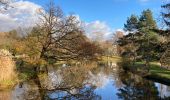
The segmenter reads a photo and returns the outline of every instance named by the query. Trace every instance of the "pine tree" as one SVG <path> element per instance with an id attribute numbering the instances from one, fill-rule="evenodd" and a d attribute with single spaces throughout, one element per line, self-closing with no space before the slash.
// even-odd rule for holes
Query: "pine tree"
<path id="1" fill-rule="evenodd" d="M 153 17 L 152 12 L 151 10 L 147 9 L 148 10 L 144 10 L 141 15 L 139 19 L 139 30 L 143 35 L 139 38 L 141 39 L 138 44 L 140 44 L 138 51 L 138 55 L 142 56 L 141 57 L 141 60 L 144 60 L 145 62 L 146 67 L 148 68 L 149 64 L 149 62 L 153 60 L 153 59 L 156 55 L 155 48 L 156 48 L 156 44 L 158 40 L 158 34 L 153 31 L 154 29 L 158 29 L 157 28 L 156 22 Z"/>
<path id="2" fill-rule="evenodd" d="M 130 15 L 132 16 L 128 17 L 126 24 L 124 24 L 124 29 L 125 31 L 134 32 L 138 30 L 138 23 L 139 21 L 137 16 L 135 15 Z"/>
<path id="3" fill-rule="evenodd" d="M 124 45 L 125 53 L 124 51 L 123 56 L 130 58 L 132 58 L 133 64 L 135 64 L 136 60 L 137 53 L 136 52 L 136 51 L 138 47 L 138 45 L 136 41 L 138 37 L 137 38 L 138 30 L 138 23 L 139 21 L 137 16 L 135 15 L 130 15 L 132 16 L 128 17 L 126 23 L 124 25 L 124 30 L 130 33 L 124 37 L 124 43 L 127 43 Z"/>
<path id="4" fill-rule="evenodd" d="M 148 10 L 144 10 L 142 13 L 142 14 L 139 19 L 139 29 L 140 31 L 145 33 L 150 30 L 152 29 L 156 29 L 157 27 L 156 22 L 153 17 L 152 12 L 150 9 L 146 9 Z"/>

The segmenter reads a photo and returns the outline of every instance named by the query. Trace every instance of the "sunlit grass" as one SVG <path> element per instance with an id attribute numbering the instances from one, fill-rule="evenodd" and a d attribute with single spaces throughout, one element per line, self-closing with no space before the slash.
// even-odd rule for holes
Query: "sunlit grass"
<path id="1" fill-rule="evenodd" d="M 149 68 L 149 73 L 147 75 L 148 77 L 153 78 L 159 80 L 164 80 L 170 82 L 170 70 L 166 69 L 161 67 L 160 63 L 156 62 L 151 62 Z M 135 68 L 136 68 L 138 72 L 142 72 L 144 68 L 144 62 L 136 62 L 135 64 Z"/>
<path id="2" fill-rule="evenodd" d="M 121 61 L 121 57 L 117 56 L 102 56 L 101 59 L 102 62 L 108 62 L 106 61 L 115 62 L 120 62 Z"/>
<path id="3" fill-rule="evenodd" d="M 156 64 L 151 64 L 150 70 L 150 74 L 162 77 L 163 78 L 165 78 L 170 79 L 170 70 L 164 69 L 166 68 L 161 68 L 160 65 Z"/>

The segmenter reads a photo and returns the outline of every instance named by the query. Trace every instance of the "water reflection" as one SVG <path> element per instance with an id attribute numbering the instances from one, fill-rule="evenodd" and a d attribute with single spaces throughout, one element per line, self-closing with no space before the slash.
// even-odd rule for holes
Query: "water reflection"
<path id="1" fill-rule="evenodd" d="M 21 88 L 18 84 L 13 90 L 1 91 L 0 92 L 0 100 L 40 100 L 40 96 L 37 85 L 33 82 L 31 80 L 30 82 L 24 83 L 22 87 Z"/>
<path id="2" fill-rule="evenodd" d="M 120 78 L 121 78 L 122 82 L 124 85 L 124 86 L 118 89 L 118 93 L 117 94 L 120 99 L 127 100 L 139 100 L 137 99 L 144 100 L 157 100 L 159 98 L 158 95 L 157 87 L 155 86 L 153 82 L 146 80 L 136 75 L 129 73 L 120 73 L 122 74 Z"/>
<path id="3" fill-rule="evenodd" d="M 166 97 L 170 97 L 170 86 L 164 85 L 159 83 L 155 83 L 156 87 L 157 87 L 159 92 L 159 96 L 162 98 Z"/>
<path id="4" fill-rule="evenodd" d="M 62 91 L 58 90 L 52 92 L 48 92 L 48 95 L 51 100 L 64 100 L 62 99 L 67 100 L 101 100 L 101 96 L 96 94 L 94 91 L 96 88 L 97 87 L 85 86 L 84 87 L 75 89 Z"/>
<path id="5" fill-rule="evenodd" d="M 157 100 L 165 98 L 166 98 L 167 100 L 170 95 L 170 87 L 159 83 L 155 83 L 151 81 L 142 78 L 138 76 L 131 73 L 127 73 L 122 71 L 116 64 L 116 63 L 109 62 L 105 63 L 98 63 L 94 62 L 92 63 L 80 63 L 73 65 L 69 65 L 69 67 L 68 68 L 67 64 L 56 67 L 52 66 L 48 68 L 49 73 L 42 73 L 39 75 L 42 88 L 40 89 L 39 89 L 37 84 L 33 83 L 36 81 L 30 80 L 27 82 L 23 83 L 22 87 L 21 88 L 18 84 L 13 90 L 9 91 L 0 91 L 0 100 L 39 100 L 43 99 L 48 100 L 83 100 L 119 100 L 117 99 L 124 100 Z"/>

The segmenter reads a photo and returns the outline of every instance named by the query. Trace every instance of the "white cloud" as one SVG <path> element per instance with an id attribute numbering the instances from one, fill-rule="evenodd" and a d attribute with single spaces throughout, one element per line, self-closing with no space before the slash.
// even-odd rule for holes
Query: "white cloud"
<path id="1" fill-rule="evenodd" d="M 84 24 L 84 28 L 87 35 L 87 37 L 91 38 L 89 39 L 98 40 L 102 40 L 100 41 L 107 39 L 105 38 L 109 38 L 107 37 L 113 33 L 113 32 L 111 28 L 104 22 L 100 21 L 92 21 L 94 22 L 86 23 Z"/>
<path id="2" fill-rule="evenodd" d="M 15 29 L 21 26 L 22 27 L 30 27 L 36 24 L 38 19 L 38 15 L 37 11 L 42 7 L 38 5 L 28 1 L 16 1 L 18 2 L 14 2 L 10 4 L 13 8 L 10 8 L 1 12 L 0 17 L 0 31 L 8 31 L 14 29 Z"/>
<path id="3" fill-rule="evenodd" d="M 27 1 L 23 1 L 19 0 L 21 1 L 14 2 L 10 4 L 13 8 L 10 8 L 0 13 L 0 31 L 9 31 L 13 29 L 17 29 L 19 27 L 25 28 L 34 26 L 37 23 L 38 19 L 38 12 L 40 8 L 42 8 L 41 6 L 36 4 L 32 2 Z M 88 22 L 89 23 L 85 22 L 83 25 L 83 27 L 88 37 L 94 40 L 96 39 L 100 40 L 104 40 L 110 38 L 113 32 L 112 28 L 111 28 L 104 22 L 97 20 L 98 21 Z M 76 16 L 76 20 L 81 21 L 79 15 L 74 15 Z"/>

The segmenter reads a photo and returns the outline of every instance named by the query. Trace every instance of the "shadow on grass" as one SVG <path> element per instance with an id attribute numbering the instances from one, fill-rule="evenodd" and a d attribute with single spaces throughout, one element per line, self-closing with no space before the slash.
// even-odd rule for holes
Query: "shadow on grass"
<path id="1" fill-rule="evenodd" d="M 162 83 L 168 85 L 170 85 L 170 70 L 168 70 L 164 68 L 163 68 L 158 64 L 154 63 L 150 63 L 150 64 L 149 68 L 148 66 L 149 72 L 146 71 L 146 68 L 144 62 L 136 62 L 133 67 L 132 63 L 131 65 L 125 64 L 125 68 L 129 70 L 127 71 L 133 72 L 131 73 L 137 74 L 141 76 L 150 80 L 152 80 L 156 82 Z"/>

